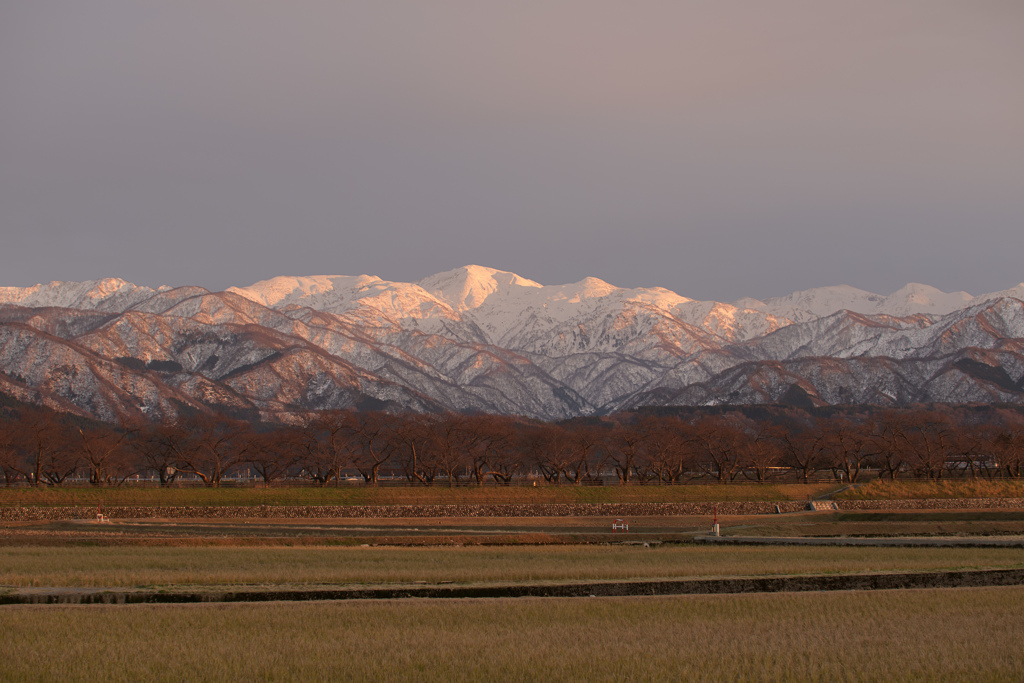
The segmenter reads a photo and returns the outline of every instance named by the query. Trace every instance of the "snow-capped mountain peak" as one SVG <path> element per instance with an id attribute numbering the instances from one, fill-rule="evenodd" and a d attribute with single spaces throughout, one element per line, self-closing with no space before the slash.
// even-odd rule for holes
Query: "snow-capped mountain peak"
<path id="1" fill-rule="evenodd" d="M 934 287 L 917 283 L 910 283 L 885 298 L 874 311 L 861 311 L 863 312 L 888 315 L 896 317 L 901 317 L 921 313 L 939 315 L 944 315 L 964 307 L 970 305 L 974 298 L 969 294 L 962 291 L 946 293 Z"/>
<path id="2" fill-rule="evenodd" d="M 427 292 L 445 302 L 457 311 L 464 311 L 478 308 L 490 298 L 507 298 L 521 293 L 523 289 L 529 290 L 543 288 L 541 284 L 513 273 L 475 265 L 470 265 L 430 276 L 416 283 Z"/>

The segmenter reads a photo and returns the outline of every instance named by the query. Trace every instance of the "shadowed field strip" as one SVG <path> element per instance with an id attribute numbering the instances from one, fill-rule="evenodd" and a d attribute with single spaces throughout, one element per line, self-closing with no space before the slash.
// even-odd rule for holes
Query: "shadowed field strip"
<path id="1" fill-rule="evenodd" d="M 563 584 L 531 584 L 476 586 L 408 586 L 402 587 L 277 590 L 161 592 L 149 590 L 115 591 L 98 589 L 54 590 L 25 589 L 0 595 L 0 605 L 31 604 L 124 604 L 301 601 L 426 598 L 431 599 L 502 598 L 544 597 L 549 598 L 590 597 L 618 597 L 828 591 L 1015 586 L 1024 584 L 1024 569 L 971 571 L 833 575 L 829 576 L 791 576 L 676 580 L 672 581 L 630 581 Z"/>

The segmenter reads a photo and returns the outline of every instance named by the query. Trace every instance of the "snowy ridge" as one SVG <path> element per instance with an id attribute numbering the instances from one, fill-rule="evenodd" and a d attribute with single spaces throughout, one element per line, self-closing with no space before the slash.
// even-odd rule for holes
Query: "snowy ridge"
<path id="1" fill-rule="evenodd" d="M 662 288 L 620 288 L 594 277 L 563 285 L 543 285 L 510 272 L 470 265 L 404 284 L 367 275 L 279 277 L 214 293 L 200 287 L 141 287 L 117 278 L 0 289 L 0 391 L 103 418 L 174 415 L 180 408 L 221 410 L 271 420 L 294 420 L 311 410 L 349 407 L 500 412 L 552 419 L 652 405 L 742 403 L 801 400 L 819 404 L 850 402 L 993 401 L 1024 403 L 1024 285 L 977 297 L 912 283 L 887 296 L 845 286 L 816 288 L 765 300 L 746 298 L 731 303 L 694 300 Z"/>
<path id="2" fill-rule="evenodd" d="M 1024 300 L 1024 283 L 1020 283 L 1014 287 L 1009 289 L 982 295 L 973 299 L 971 303 L 980 303 L 986 301 L 1004 298 L 1012 298 Z"/>
<path id="3" fill-rule="evenodd" d="M 147 300 L 159 292 L 168 291 L 170 287 L 164 286 L 155 290 L 147 287 L 138 286 L 119 278 L 106 278 L 104 279 L 81 282 L 68 282 L 54 281 L 47 284 L 39 284 L 29 287 L 0 287 L 0 304 L 12 304 L 29 307 L 55 307 L 88 310 L 112 310 L 121 311 L 137 303 Z"/>
<path id="4" fill-rule="evenodd" d="M 902 317 L 920 314 L 944 315 L 977 302 L 993 298 L 999 298 L 999 295 L 987 295 L 975 298 L 963 291 L 947 293 L 927 285 L 910 283 L 888 296 L 884 296 L 847 286 L 823 287 L 797 292 L 781 297 L 767 299 L 762 302 L 751 299 L 740 300 L 745 306 L 774 313 L 801 322 L 830 315 L 839 311 L 846 310 L 869 315 L 883 315 Z"/>
<path id="5" fill-rule="evenodd" d="M 1024 283 L 1010 290 L 974 297 L 962 291 L 947 293 L 927 285 L 912 283 L 887 296 L 843 285 L 817 288 L 763 300 L 744 298 L 731 303 L 694 300 L 663 288 L 618 288 L 595 277 L 564 285 L 543 285 L 510 272 L 472 265 L 430 276 L 414 283 L 387 282 L 372 276 L 332 276 L 282 277 L 228 290 L 272 308 L 303 306 L 338 314 L 362 306 L 369 306 L 398 320 L 426 318 L 441 315 L 453 320 L 463 315 L 486 332 L 490 343 L 503 344 L 525 324 L 552 330 L 580 315 L 585 316 L 598 308 L 624 308 L 632 304 L 645 304 L 730 342 L 743 341 L 763 335 L 796 322 L 805 322 L 846 310 L 871 315 L 906 317 L 918 314 L 943 315 L 976 303 L 1003 297 L 1024 297 Z"/>

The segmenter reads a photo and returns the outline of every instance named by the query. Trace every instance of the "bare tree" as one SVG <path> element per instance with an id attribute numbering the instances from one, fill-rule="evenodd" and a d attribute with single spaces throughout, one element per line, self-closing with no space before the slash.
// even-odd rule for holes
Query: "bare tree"
<path id="1" fill-rule="evenodd" d="M 809 428 L 801 429 L 795 424 L 791 424 L 784 428 L 780 428 L 774 431 L 774 437 L 777 441 L 782 452 L 782 463 L 796 473 L 799 481 L 806 484 L 812 475 L 827 466 L 825 454 L 825 435 L 823 430 L 824 422 L 816 419 Z"/>
<path id="2" fill-rule="evenodd" d="M 230 419 L 224 416 L 197 415 L 184 419 L 181 426 L 188 432 L 187 444 L 180 453 L 181 460 L 179 469 L 185 472 L 195 474 L 208 486 L 215 487 L 219 486 L 223 477 L 233 469 L 246 461 L 247 449 L 247 433 L 250 428 L 246 423 Z"/>
<path id="3" fill-rule="evenodd" d="M 489 476 L 495 482 L 507 484 L 523 464 L 513 451 L 515 432 L 514 418 L 498 415 L 482 414 L 465 416 L 463 425 L 465 433 L 463 437 L 464 447 L 468 449 L 469 463 L 474 479 L 478 485 L 483 485 Z"/>
<path id="4" fill-rule="evenodd" d="M 849 484 L 857 483 L 864 467 L 877 450 L 875 436 L 868 425 L 856 423 L 850 420 L 841 418 L 834 418 L 820 421 L 821 449 L 828 467 L 837 475 L 841 472 Z"/>
<path id="5" fill-rule="evenodd" d="M 641 417 L 638 422 L 644 440 L 645 464 L 660 482 L 677 483 L 697 468 L 698 454 L 696 448 L 696 441 L 692 436 L 692 426 L 676 417 Z"/>
<path id="6" fill-rule="evenodd" d="M 906 419 L 903 414 L 895 410 L 886 410 L 870 416 L 869 421 L 872 431 L 871 448 L 878 465 L 880 478 L 886 475 L 893 480 L 897 479 L 902 471 L 906 461 Z"/>
<path id="7" fill-rule="evenodd" d="M 284 426 L 265 433 L 253 433 L 248 436 L 247 461 L 263 480 L 264 484 L 269 484 L 286 476 L 289 470 L 301 461 L 301 456 L 306 452 L 305 447 L 308 441 L 305 431 L 299 428 Z"/>
<path id="8" fill-rule="evenodd" d="M 640 466 L 640 462 L 646 454 L 646 442 L 645 435 L 636 423 L 628 424 L 617 424 L 610 432 L 607 439 L 608 449 L 608 457 L 615 470 L 620 485 L 628 485 Z"/>
<path id="9" fill-rule="evenodd" d="M 546 481 L 553 484 L 559 484 L 563 472 L 567 470 L 573 457 L 568 438 L 564 430 L 555 424 L 539 423 L 525 428 L 517 435 L 517 448 L 535 464 Z"/>
<path id="10" fill-rule="evenodd" d="M 465 447 L 469 449 L 469 463 L 475 480 L 478 485 L 483 485 L 488 476 L 495 480 L 507 483 L 510 477 L 510 472 L 518 468 L 508 469 L 512 464 L 508 457 L 514 433 L 512 418 L 495 415 L 471 415 L 464 417 Z"/>
<path id="11" fill-rule="evenodd" d="M 431 418 L 427 425 L 429 436 L 428 446 L 439 472 L 447 477 L 449 488 L 457 485 L 463 473 L 471 468 L 475 458 L 477 450 L 482 446 L 483 436 L 478 429 L 479 423 L 463 415 L 448 413 Z"/>
<path id="12" fill-rule="evenodd" d="M 308 421 L 302 434 L 303 438 L 299 443 L 299 464 L 303 475 L 324 486 L 333 478 L 338 484 L 342 470 L 350 463 L 352 458 L 350 433 L 347 413 L 342 411 L 327 411 L 316 415 Z"/>
<path id="13" fill-rule="evenodd" d="M 130 447 L 135 451 L 143 469 L 154 472 L 157 476 L 161 486 L 167 486 L 173 483 L 178 475 L 178 468 L 181 463 L 181 453 L 189 436 L 188 432 L 179 421 L 167 421 L 145 425 L 129 441 Z"/>
<path id="14" fill-rule="evenodd" d="M 746 477 L 755 479 L 758 483 L 763 483 L 770 479 L 781 461 L 783 454 L 778 435 L 780 429 L 765 424 L 753 425 L 751 429 L 757 429 L 754 433 L 744 430 L 741 437 L 741 466 Z"/>
<path id="15" fill-rule="evenodd" d="M 910 466 L 916 475 L 932 479 L 940 479 L 945 471 L 956 461 L 959 449 L 957 434 L 948 416 L 934 411 L 914 411 L 903 418 L 903 447 Z"/>
<path id="16" fill-rule="evenodd" d="M 488 473 L 496 483 L 507 486 L 512 482 L 513 478 L 521 472 L 525 466 L 523 454 L 516 449 L 517 437 L 515 430 L 510 430 L 507 434 L 507 440 L 503 439 L 499 442 L 489 444 Z"/>
<path id="17" fill-rule="evenodd" d="M 600 427 L 583 420 L 574 420 L 563 426 L 564 430 L 568 457 L 566 466 L 563 470 L 563 476 L 574 484 L 579 485 L 584 481 L 592 478 L 592 474 L 600 471 L 607 453 L 603 446 L 608 434 L 607 428 Z"/>
<path id="18" fill-rule="evenodd" d="M 21 476 L 18 465 L 19 455 L 15 436 L 16 430 L 16 423 L 12 420 L 0 420 L 0 473 L 3 477 L 5 486 L 10 487 Z"/>
<path id="19" fill-rule="evenodd" d="M 707 474 L 722 482 L 734 480 L 740 474 L 745 436 L 741 430 L 724 417 L 720 416 L 700 418 L 693 426 L 690 437 L 702 453 L 701 465 Z"/>
<path id="20" fill-rule="evenodd" d="M 50 486 L 59 485 L 79 468 L 79 458 L 77 453 L 69 447 L 70 436 L 68 425 L 62 417 L 48 410 L 32 408 L 22 412 L 14 428 L 13 443 L 18 455 L 11 464 L 12 468 L 30 483 L 38 487 L 44 483 Z"/>
<path id="21" fill-rule="evenodd" d="M 999 415 L 1001 425 L 994 426 L 988 436 L 985 460 L 993 459 L 999 462 L 998 466 L 1008 477 L 1016 479 L 1024 477 L 1024 419 L 1019 413 L 1005 414 Z"/>
<path id="22" fill-rule="evenodd" d="M 380 470 L 396 452 L 399 444 L 397 440 L 392 437 L 390 416 L 385 413 L 373 412 L 350 412 L 345 414 L 345 424 L 347 437 L 352 446 L 353 454 L 353 464 L 368 484 L 376 486 L 379 480 Z"/>
<path id="23" fill-rule="evenodd" d="M 137 472 L 139 468 L 135 466 L 138 462 L 129 446 L 129 438 L 140 430 L 137 426 L 121 423 L 119 430 L 108 426 L 99 426 L 81 427 L 77 429 L 75 444 L 82 453 L 85 466 L 89 471 L 89 483 L 95 486 L 113 483 L 121 483 Z"/>
<path id="24" fill-rule="evenodd" d="M 428 486 L 432 485 L 437 475 L 437 469 L 432 459 L 429 444 L 431 436 L 428 424 L 430 420 L 427 416 L 416 414 L 394 416 L 394 427 L 390 432 L 390 437 L 395 441 L 394 452 L 400 466 L 409 483 L 418 483 Z"/>

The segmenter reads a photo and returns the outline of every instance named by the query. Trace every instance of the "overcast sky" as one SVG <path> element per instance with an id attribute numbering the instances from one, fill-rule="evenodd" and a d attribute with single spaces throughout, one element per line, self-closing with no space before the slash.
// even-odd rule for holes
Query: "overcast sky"
<path id="1" fill-rule="evenodd" d="M 749 0 L 579 1 L 308 0 L 89 0 L 0 0 L 0 286 L 118 276 L 143 284 L 198 284 L 215 290 L 280 275 L 368 273 L 403 282 L 471 263 L 509 270 L 550 285 L 593 275 L 620 286 L 662 286 L 695 298 L 730 300 L 843 283 L 887 294 L 910 280 L 980 294 L 1024 281 L 1024 2 L 1017 0 Z"/>

